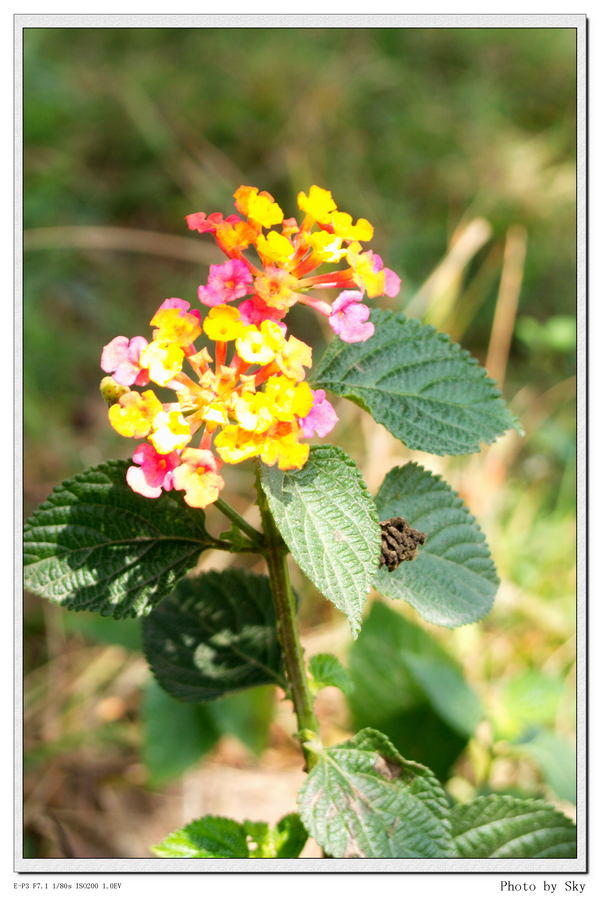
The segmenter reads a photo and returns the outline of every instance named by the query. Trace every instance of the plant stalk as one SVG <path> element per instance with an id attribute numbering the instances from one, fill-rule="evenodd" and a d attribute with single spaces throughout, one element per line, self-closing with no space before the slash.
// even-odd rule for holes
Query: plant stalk
<path id="1" fill-rule="evenodd" d="M 214 502 L 214 506 L 218 509 L 233 523 L 252 540 L 260 547 L 264 539 L 264 535 L 259 532 L 255 529 L 234 509 L 225 501 L 220 497 Z"/>
<path id="2" fill-rule="evenodd" d="M 278 635 L 283 653 L 285 667 L 299 730 L 298 736 L 301 742 L 306 762 L 306 770 L 310 771 L 319 759 L 318 755 L 307 747 L 304 742 L 318 740 L 319 724 L 314 711 L 311 693 L 309 689 L 304 660 L 304 652 L 299 640 L 296 617 L 296 603 L 290 580 L 287 559 L 288 550 L 272 516 L 258 473 L 257 478 L 258 503 L 261 514 L 264 532 L 264 546 L 261 552 L 267 561 L 278 626 Z"/>

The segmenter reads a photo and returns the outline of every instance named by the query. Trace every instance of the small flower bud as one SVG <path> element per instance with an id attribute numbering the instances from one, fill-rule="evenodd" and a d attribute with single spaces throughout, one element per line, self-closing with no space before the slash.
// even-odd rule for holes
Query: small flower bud
<path id="1" fill-rule="evenodd" d="M 100 383 L 100 391 L 108 406 L 110 407 L 119 401 L 119 398 L 130 391 L 129 387 L 119 384 L 110 376 L 104 377 Z"/>

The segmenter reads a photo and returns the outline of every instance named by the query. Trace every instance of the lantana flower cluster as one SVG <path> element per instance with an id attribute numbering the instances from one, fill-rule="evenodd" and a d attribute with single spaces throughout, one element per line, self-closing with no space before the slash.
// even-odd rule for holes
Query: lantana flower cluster
<path id="1" fill-rule="evenodd" d="M 145 441 L 137 447 L 126 479 L 132 490 L 154 499 L 165 490 L 183 490 L 187 505 L 203 508 L 216 501 L 225 482 L 219 472 L 223 462 L 235 464 L 252 457 L 285 470 L 302 468 L 307 459 L 310 447 L 300 439 L 327 435 L 339 420 L 322 390 L 313 391 L 305 381 L 305 370 L 312 365 L 312 348 L 288 333 L 282 320 L 290 307 L 299 301 L 327 317 L 334 331 L 346 342 L 366 341 L 375 332 L 362 296 L 397 295 L 401 280 L 371 251 L 363 251 L 360 241 L 371 240 L 374 228 L 362 218 L 353 225 L 351 216 L 339 211 L 329 192 L 313 185 L 308 195 L 298 194 L 298 205 L 305 215 L 299 226 L 295 218 L 284 219 L 282 210 L 269 193 L 243 185 L 234 194 L 237 210 L 245 216 L 197 213 L 187 217 L 189 229 L 212 233 L 228 261 L 211 266 L 207 283 L 198 287 L 199 302 L 208 308 L 206 316 L 179 297 L 165 300 L 151 320 L 153 338 L 116 336 L 103 350 L 100 367 L 112 376 L 103 379 L 101 390 L 109 404 L 109 421 L 119 434 Z M 152 389 L 137 391 L 134 387 L 144 388 L 150 383 L 175 390 L 177 402 L 162 403 Z M 318 288 L 344 288 L 332 305 L 307 293 Z M 311 274 L 323 263 L 337 263 L 346 259 L 348 268 L 323 275 Z M 202 333 L 215 343 L 214 361 L 205 346 L 198 350 L 194 344 Z M 198 448 L 188 446 L 198 431 L 201 435 Z M 263 267 L 244 254 L 251 248 Z M 182 370 L 186 360 L 195 379 Z"/>

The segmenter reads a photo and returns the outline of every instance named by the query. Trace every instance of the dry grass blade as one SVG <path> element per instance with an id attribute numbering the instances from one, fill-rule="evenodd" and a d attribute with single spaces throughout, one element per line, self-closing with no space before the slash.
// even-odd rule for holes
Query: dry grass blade
<path id="1" fill-rule="evenodd" d="M 404 310 L 409 316 L 424 316 L 424 320 L 439 328 L 452 311 L 454 304 L 459 293 L 462 277 L 467 266 L 476 253 L 488 242 L 492 235 L 491 223 L 482 218 L 476 218 L 454 233 L 447 254 L 413 297 Z"/>
<path id="2" fill-rule="evenodd" d="M 498 296 L 486 363 L 488 374 L 498 382 L 499 388 L 503 385 L 513 333 L 523 275 L 527 243 L 527 232 L 522 225 L 513 225 L 507 231 L 503 266 Z"/>
<path id="3" fill-rule="evenodd" d="M 219 262 L 221 256 L 216 248 L 211 245 L 205 245 L 191 238 L 180 237 L 162 233 L 128 228 L 93 226 L 56 226 L 50 227 L 29 229 L 24 232 L 23 249 L 27 251 L 46 249 L 67 249 L 104 250 L 140 253 L 156 256 L 162 256 L 207 265 Z"/>

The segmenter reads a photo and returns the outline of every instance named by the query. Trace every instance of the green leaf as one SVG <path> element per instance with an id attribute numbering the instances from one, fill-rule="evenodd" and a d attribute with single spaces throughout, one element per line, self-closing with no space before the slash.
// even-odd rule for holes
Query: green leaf
<path id="1" fill-rule="evenodd" d="M 298 858 L 306 842 L 308 835 L 298 815 L 293 812 L 283 818 L 271 829 L 267 823 L 247 820 L 242 824 L 224 817 L 206 816 L 192 822 L 181 829 L 171 834 L 158 845 L 150 848 L 157 856 L 165 858 Z"/>
<path id="2" fill-rule="evenodd" d="M 145 614 L 171 590 L 181 576 L 196 564 L 199 554 L 215 544 L 205 529 L 204 511 L 186 506 L 181 493 L 165 492 L 157 499 L 148 499 L 132 491 L 124 479 L 131 461 L 108 461 L 62 483 L 27 521 L 24 538 L 25 587 L 47 599 L 78 611 L 92 611 L 118 618 Z"/>
<path id="3" fill-rule="evenodd" d="M 144 621 L 143 635 L 146 655 L 160 685 L 175 697 L 191 702 L 207 702 L 230 692 L 260 685 L 276 683 L 288 687 L 284 677 L 280 646 L 277 639 L 275 613 L 269 580 L 242 569 L 231 568 L 221 572 L 210 572 L 181 579 L 172 594 L 164 599 Z"/>
<path id="4" fill-rule="evenodd" d="M 244 820 L 243 827 L 248 843 L 250 858 L 272 858 L 276 856 L 268 823 L 264 822 L 253 822 L 249 820 Z"/>
<path id="5" fill-rule="evenodd" d="M 470 739 L 482 717 L 481 705 L 477 696 L 465 681 L 461 673 L 452 662 L 443 659 L 427 657 L 405 651 L 402 661 L 426 696 L 432 707 L 445 722 L 458 733 Z"/>
<path id="6" fill-rule="evenodd" d="M 219 540 L 228 541 L 231 545 L 229 549 L 231 553 L 239 553 L 250 546 L 248 539 L 241 531 L 235 523 L 231 523 L 230 528 L 219 535 Z"/>
<path id="7" fill-rule="evenodd" d="M 265 822 L 252 822 L 246 819 L 243 826 L 250 843 L 250 858 L 298 858 L 308 838 L 308 834 L 298 815 L 294 813 L 290 813 L 279 821 L 272 830 Z"/>
<path id="8" fill-rule="evenodd" d="M 403 563 L 393 572 L 380 569 L 373 586 L 388 597 L 406 600 L 427 622 L 452 628 L 479 620 L 491 610 L 499 581 L 485 538 L 474 518 L 454 491 L 439 477 L 412 462 L 400 468 L 396 467 L 387 474 L 375 498 L 380 520 L 386 520 L 394 516 L 402 516 L 415 528 L 427 534 L 426 544 L 419 548 L 416 560 Z"/>
<path id="9" fill-rule="evenodd" d="M 441 786 L 431 771 L 419 764 L 405 760 L 386 737 L 373 729 L 367 728 L 351 739 L 328 749 L 310 745 L 319 755 L 319 761 L 309 774 L 299 793 L 299 812 L 307 830 L 327 853 L 335 858 L 443 858 L 453 855 L 446 797 Z"/>
<path id="10" fill-rule="evenodd" d="M 361 611 L 377 570 L 381 539 L 374 502 L 354 461 L 340 449 L 330 445 L 312 446 L 309 458 L 303 469 L 286 471 L 260 464 L 261 479 L 273 517 L 289 549 L 299 566 L 329 600 L 348 617 L 354 637 L 360 631 Z"/>
<path id="11" fill-rule="evenodd" d="M 245 829 L 240 823 L 226 817 L 206 816 L 192 822 L 169 835 L 158 845 L 151 847 L 152 852 L 157 856 L 163 858 L 219 858 L 224 859 L 249 858 L 249 851 Z"/>
<path id="12" fill-rule="evenodd" d="M 354 687 L 351 676 L 346 668 L 340 662 L 335 655 L 326 653 L 312 656 L 309 663 L 309 669 L 312 676 L 312 681 L 311 688 L 315 694 L 326 686 L 333 686 L 339 688 L 343 693 L 348 694 L 352 693 Z"/>
<path id="13" fill-rule="evenodd" d="M 539 729 L 531 739 L 517 744 L 516 749 L 535 760 L 546 783 L 559 798 L 566 800 L 573 804 L 577 802 L 576 791 L 576 755 L 575 748 L 566 740 L 548 729 Z"/>
<path id="14" fill-rule="evenodd" d="M 576 829 L 572 821 L 549 804 L 534 800 L 522 800 L 507 796 L 492 796 L 478 798 L 470 803 L 457 805 L 450 811 L 450 819 L 455 846 L 459 858 L 526 858 L 530 859 L 577 858 Z"/>
<path id="15" fill-rule="evenodd" d="M 282 818 L 272 830 L 273 841 L 276 858 L 298 858 L 307 841 L 309 835 L 297 813 L 290 813 Z"/>
<path id="16" fill-rule="evenodd" d="M 388 735 L 394 744 L 401 747 L 408 758 L 416 758 L 433 770 L 442 781 L 448 777 L 452 766 L 464 748 L 478 717 L 479 703 L 471 688 L 467 685 L 456 663 L 436 641 L 419 626 L 410 622 L 382 602 L 374 602 L 371 607 L 360 637 L 350 650 L 349 667 L 355 688 L 349 699 L 356 729 L 372 726 Z"/>
<path id="17" fill-rule="evenodd" d="M 479 451 L 481 441 L 489 444 L 511 427 L 520 430 L 518 422 L 506 407 L 496 384 L 469 353 L 450 341 L 448 336 L 401 313 L 372 309 L 370 319 L 375 326 L 375 334 L 367 341 L 349 344 L 335 336 L 311 381 L 312 389 L 323 389 L 354 401 L 410 448 L 439 455 L 460 455 Z"/>
<path id="18" fill-rule="evenodd" d="M 512 740 L 519 739 L 533 725 L 551 725 L 554 721 L 560 700 L 564 693 L 565 685 L 563 680 L 534 669 L 528 669 L 510 678 L 504 686 L 500 703 L 494 711 L 494 728 L 497 737 Z"/>
<path id="19" fill-rule="evenodd" d="M 230 695 L 209 703 L 189 703 L 176 699 L 166 692 L 152 679 L 146 687 L 142 704 L 141 716 L 145 738 L 142 749 L 142 758 L 148 770 L 151 786 L 158 787 L 179 776 L 210 752 L 220 737 L 226 734 L 233 735 L 257 755 L 265 748 L 273 712 L 273 692 L 271 687 L 261 687 Z"/>
<path id="20" fill-rule="evenodd" d="M 146 687 L 142 704 L 141 715 L 145 737 L 142 752 L 142 758 L 148 770 L 151 787 L 158 787 L 179 776 L 213 748 L 221 733 L 214 725 L 209 705 L 187 704 L 170 696 L 152 679 Z"/>
<path id="21" fill-rule="evenodd" d="M 266 748 L 268 740 L 269 727 L 273 717 L 274 707 L 273 687 L 270 685 L 245 690 L 240 693 L 230 694 L 203 706 L 209 714 L 220 734 L 229 734 L 234 736 L 253 752 L 257 756 Z"/>
<path id="22" fill-rule="evenodd" d="M 124 647 L 131 651 L 142 652 L 141 622 L 139 618 L 118 620 L 92 613 L 69 611 L 64 611 L 62 617 L 66 630 L 71 633 L 80 633 L 87 639 L 95 643 L 119 645 Z"/>

